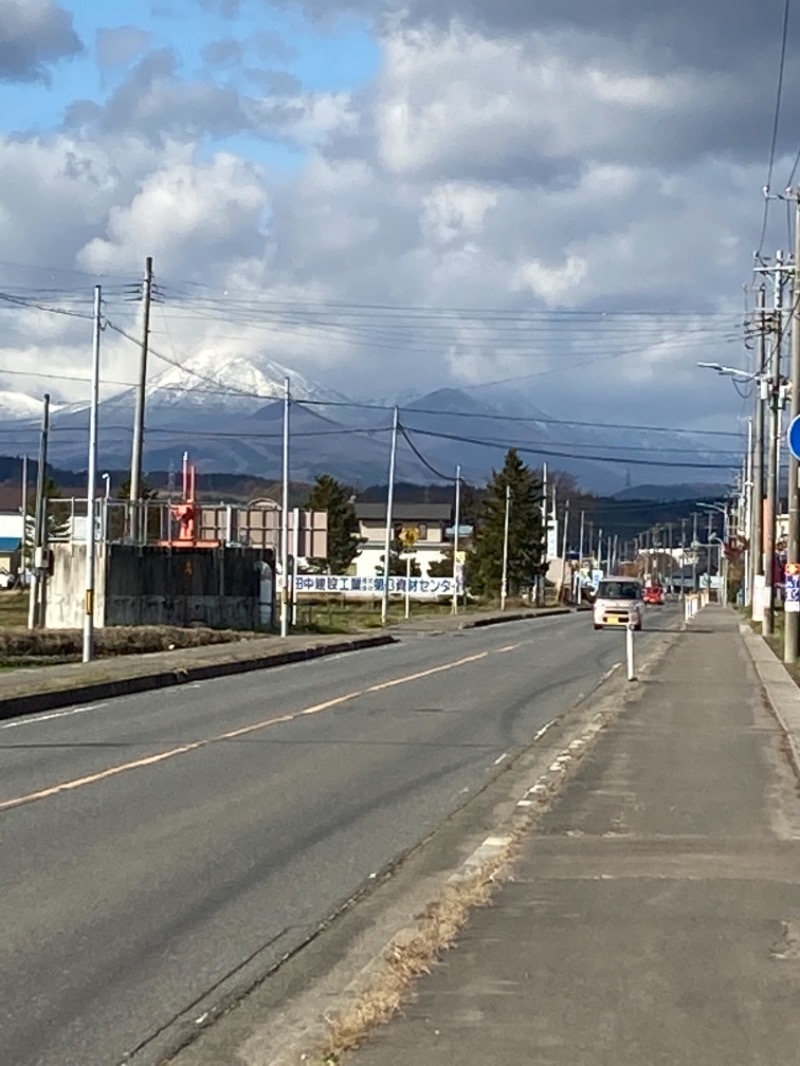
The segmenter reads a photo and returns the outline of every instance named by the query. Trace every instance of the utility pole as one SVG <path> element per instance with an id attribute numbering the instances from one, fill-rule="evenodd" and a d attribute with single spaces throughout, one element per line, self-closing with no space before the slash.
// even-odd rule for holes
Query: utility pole
<path id="1" fill-rule="evenodd" d="M 21 504 L 22 526 L 22 535 L 20 568 L 23 575 L 27 572 L 27 530 L 28 491 L 29 477 L 28 468 L 29 462 L 28 457 L 26 454 L 22 460 Z"/>
<path id="2" fill-rule="evenodd" d="M 44 622 L 44 586 L 46 578 L 47 504 L 45 493 L 46 470 L 50 428 L 50 394 L 44 394 L 36 490 L 33 538 L 33 564 L 30 590 L 28 628 L 39 628 Z"/>
<path id="3" fill-rule="evenodd" d="M 389 585 L 391 548 L 393 537 L 393 513 L 394 489 L 399 421 L 399 409 L 396 405 L 393 410 L 393 416 L 388 479 L 385 542 L 384 569 L 384 582 L 381 606 L 381 614 L 382 626 L 387 624 L 389 601 Z"/>
<path id="4" fill-rule="evenodd" d="M 764 614 L 761 633 L 766 637 L 774 632 L 774 564 L 779 485 L 778 454 L 778 439 L 781 396 L 781 353 L 783 333 L 783 253 L 779 250 L 776 255 L 776 269 L 774 287 L 774 319 L 770 355 L 770 376 L 767 484 L 767 503 L 764 536 Z"/>
<path id="5" fill-rule="evenodd" d="M 578 578 L 576 590 L 576 598 L 578 606 L 582 604 L 583 576 L 584 536 L 585 530 L 585 510 L 580 512 L 578 563 Z"/>
<path id="6" fill-rule="evenodd" d="M 693 592 L 697 592 L 698 588 L 697 579 L 697 566 L 699 546 L 698 535 L 698 513 L 692 514 L 693 526 L 692 553 L 693 563 Z"/>
<path id="7" fill-rule="evenodd" d="M 758 291 L 759 346 L 759 374 L 757 381 L 754 428 L 751 501 L 750 561 L 751 569 L 751 599 L 758 585 L 759 590 L 758 594 L 763 608 L 764 544 L 764 499 L 765 495 L 764 456 L 765 410 L 766 384 L 764 377 L 767 366 L 766 288 L 763 282 Z"/>
<path id="8" fill-rule="evenodd" d="M 455 482 L 455 504 L 453 550 L 453 589 L 452 612 L 456 616 L 458 612 L 458 592 L 459 576 L 461 572 L 458 556 L 459 552 L 459 540 L 461 489 L 461 466 L 457 464 Z"/>
<path id="9" fill-rule="evenodd" d="M 133 542 L 138 543 L 141 534 L 140 511 L 141 485 L 148 360 L 153 274 L 153 257 L 146 257 L 143 285 L 143 332 L 140 350 L 139 376 L 137 386 L 134 423 L 130 480 L 130 535 Z"/>
<path id="10" fill-rule="evenodd" d="M 505 610 L 506 605 L 508 582 L 508 563 L 509 541 L 510 511 L 510 485 L 506 483 L 505 500 L 504 531 L 503 543 L 501 585 L 500 606 L 501 611 Z"/>
<path id="11" fill-rule="evenodd" d="M 800 269 L 800 231 L 797 227 L 800 222 L 800 190 L 792 190 L 796 203 L 796 232 L 791 309 L 792 313 L 791 364 L 789 376 L 791 421 L 800 416 L 800 285 L 797 280 Z M 800 464 L 790 449 L 788 481 L 788 503 L 789 523 L 787 545 L 787 569 L 800 563 L 800 489 L 798 481 L 800 474 Z M 785 619 L 784 663 L 795 663 L 800 652 L 800 604 L 787 598 L 784 605 Z"/>
<path id="12" fill-rule="evenodd" d="M 281 637 L 287 637 L 289 626 L 288 593 L 289 577 L 289 505 L 290 501 L 289 468 L 291 386 L 290 379 L 286 376 L 284 384 L 282 475 L 281 547 L 281 590 L 280 615 Z"/>
<path id="13" fill-rule="evenodd" d="M 562 539 L 562 546 L 561 553 L 562 563 L 560 596 L 563 596 L 563 591 L 565 586 L 567 562 L 568 535 L 570 508 L 570 502 L 567 498 L 565 505 Z"/>
<path id="14" fill-rule="evenodd" d="M 86 566 L 86 573 L 83 638 L 83 663 L 90 662 L 94 654 L 94 618 L 96 551 L 96 531 L 95 510 L 98 448 L 97 435 L 100 365 L 101 311 L 101 285 L 95 285 L 94 292 L 93 337 L 92 360 L 89 443 L 87 485 Z"/>

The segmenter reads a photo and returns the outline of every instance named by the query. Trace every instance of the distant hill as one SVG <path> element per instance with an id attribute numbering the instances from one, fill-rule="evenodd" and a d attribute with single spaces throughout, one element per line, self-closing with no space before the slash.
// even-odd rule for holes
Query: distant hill
<path id="1" fill-rule="evenodd" d="M 699 484 L 684 484 L 653 485 L 649 484 L 635 486 L 613 494 L 611 498 L 615 500 L 626 501 L 672 501 L 705 500 L 712 502 L 726 498 L 732 486 L 719 483 Z"/>

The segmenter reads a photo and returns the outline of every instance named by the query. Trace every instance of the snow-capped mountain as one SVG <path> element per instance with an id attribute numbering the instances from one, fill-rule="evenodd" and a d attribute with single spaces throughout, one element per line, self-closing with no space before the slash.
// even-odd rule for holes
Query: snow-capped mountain
<path id="1" fill-rule="evenodd" d="M 248 416 L 268 404 L 284 398 L 285 380 L 289 377 L 292 399 L 312 401 L 316 404 L 338 404 L 347 401 L 343 395 L 315 383 L 295 371 L 267 358 L 236 356 L 225 358 L 216 353 L 203 353 L 190 358 L 180 365 L 171 366 L 148 383 L 146 402 L 149 411 L 201 410 Z M 133 406 L 135 390 L 126 390 L 105 402 L 105 408 Z"/>
<path id="2" fill-rule="evenodd" d="M 43 410 L 43 401 L 20 392 L 0 390 L 0 421 L 21 421 L 40 418 Z M 50 405 L 53 412 L 58 409 L 58 405 Z"/>

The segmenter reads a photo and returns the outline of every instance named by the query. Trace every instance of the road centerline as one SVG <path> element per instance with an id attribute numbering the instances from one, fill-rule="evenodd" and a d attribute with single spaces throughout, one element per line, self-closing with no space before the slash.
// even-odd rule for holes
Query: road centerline
<path id="1" fill-rule="evenodd" d="M 61 782 L 45 788 L 0 801 L 0 813 L 93 785 L 133 771 L 145 769 L 216 744 L 235 739 L 303 718 L 317 715 L 368 695 L 427 678 L 434 675 L 485 660 L 493 656 L 512 652 L 522 647 L 525 641 L 475 653 L 432 667 L 364 687 L 293 712 L 268 718 L 252 724 L 172 747 L 168 750 L 109 767 L 91 774 Z"/>

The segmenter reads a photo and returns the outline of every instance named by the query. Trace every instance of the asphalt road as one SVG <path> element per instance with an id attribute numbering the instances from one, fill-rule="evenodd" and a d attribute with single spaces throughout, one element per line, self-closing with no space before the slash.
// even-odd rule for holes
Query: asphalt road
<path id="1" fill-rule="evenodd" d="M 160 1060 L 180 1027 L 199 1015 L 236 982 L 258 975 L 303 941 L 377 871 L 431 831 L 485 781 L 503 755 L 529 742 L 536 731 L 590 689 L 625 652 L 622 632 L 594 633 L 589 614 L 535 620 L 443 636 L 411 637 L 398 645 L 13 721 L 0 726 L 0 1061 L 18 1066 L 147 1066 Z M 674 608 L 652 609 L 648 622 L 674 620 Z"/>

